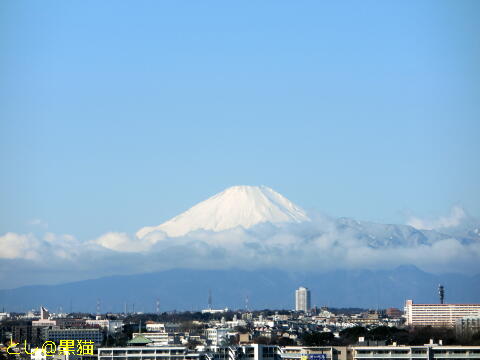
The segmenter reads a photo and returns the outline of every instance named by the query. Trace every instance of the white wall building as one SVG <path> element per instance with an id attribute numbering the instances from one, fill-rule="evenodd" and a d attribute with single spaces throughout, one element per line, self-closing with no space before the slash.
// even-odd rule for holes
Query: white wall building
<path id="1" fill-rule="evenodd" d="M 171 323 L 161 323 L 147 322 L 146 325 L 146 330 L 149 332 L 168 332 L 166 333 L 173 332 L 177 332 L 181 329 L 179 324 Z"/>
<path id="2" fill-rule="evenodd" d="M 153 347 L 148 346 L 146 347 L 138 347 L 131 346 L 127 347 L 98 348 L 98 360 L 140 360 L 138 359 L 147 360 L 200 360 L 200 354 L 189 352 L 187 348 L 182 346 L 174 347 L 169 346 Z"/>
<path id="3" fill-rule="evenodd" d="M 456 320 L 469 316 L 480 316 L 480 304 L 414 304 L 412 300 L 407 300 L 404 311 L 405 311 L 406 325 L 415 326 L 448 326 L 452 327 L 455 326 Z"/>
<path id="4" fill-rule="evenodd" d="M 250 344 L 224 347 L 212 346 L 203 349 L 199 352 L 195 351 L 190 351 L 185 347 L 174 347 L 170 346 L 158 347 L 126 347 L 104 348 L 98 349 L 98 360 L 324 360 L 375 360 L 388 359 L 423 360 L 446 359 L 467 359 L 471 360 L 480 359 L 480 346 L 445 346 L 433 344 L 414 346 L 398 346 L 394 345 L 384 346 L 356 346 L 348 347 L 336 346 L 310 347 L 296 346 L 280 347 L 273 345 Z"/>
<path id="5" fill-rule="evenodd" d="M 124 325 L 122 320 L 118 320 L 98 319 L 95 320 L 87 319 L 86 324 L 100 327 L 101 328 L 108 331 L 110 333 L 115 333 L 121 330 L 122 330 L 123 326 Z"/>
<path id="6" fill-rule="evenodd" d="M 228 312 L 230 310 L 227 308 L 223 309 L 204 309 L 200 312 L 203 314 L 207 314 L 205 313 L 211 314 L 215 314 Z"/>
<path id="7" fill-rule="evenodd" d="M 229 330 L 225 328 L 209 328 L 205 330 L 205 336 L 209 344 L 213 346 L 219 346 L 221 345 L 223 341 L 227 340 L 227 338 Z"/>
<path id="8" fill-rule="evenodd" d="M 243 345 L 223 347 L 210 346 L 204 355 L 206 360 L 281 360 L 279 354 L 279 347 L 275 345 L 247 344 Z"/>
<path id="9" fill-rule="evenodd" d="M 480 346 L 444 346 L 433 344 L 432 345 L 416 346 L 376 346 L 354 347 L 351 348 L 353 360 L 379 360 L 380 358 L 385 359 L 425 360 L 440 359 L 467 359 L 469 360 L 480 359 Z"/>
<path id="10" fill-rule="evenodd" d="M 306 313 L 310 311 L 311 307 L 311 297 L 309 288 L 301 287 L 295 291 L 295 310 L 298 311 L 302 311 Z"/>
<path id="11" fill-rule="evenodd" d="M 165 324 L 163 323 L 151 323 L 147 322 L 146 324 L 146 328 L 147 332 L 158 332 L 165 333 Z"/>

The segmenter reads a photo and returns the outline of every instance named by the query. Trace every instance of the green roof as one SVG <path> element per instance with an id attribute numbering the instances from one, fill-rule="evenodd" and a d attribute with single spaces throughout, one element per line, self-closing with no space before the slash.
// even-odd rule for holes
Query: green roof
<path id="1" fill-rule="evenodd" d="M 137 335 L 136 337 L 131 340 L 128 341 L 128 345 L 134 345 L 147 344 L 153 342 L 153 341 L 149 339 L 142 335 Z"/>

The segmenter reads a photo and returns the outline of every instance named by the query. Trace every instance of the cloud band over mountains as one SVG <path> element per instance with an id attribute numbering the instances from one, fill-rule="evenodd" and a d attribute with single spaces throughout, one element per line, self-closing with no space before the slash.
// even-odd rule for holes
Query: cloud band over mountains
<path id="1" fill-rule="evenodd" d="M 73 236 L 48 233 L 42 235 L 8 233 L 0 237 L 0 274 L 1 288 L 10 288 L 22 285 L 40 283 L 57 283 L 69 280 L 79 280 L 107 275 L 149 272 L 174 268 L 220 269 L 225 268 L 253 269 L 266 268 L 280 268 L 289 270 L 322 271 L 343 268 L 351 269 L 362 268 L 374 269 L 393 268 L 400 265 L 411 264 L 431 273 L 454 272 L 475 273 L 479 272 L 480 239 L 454 236 L 429 230 L 424 231 L 405 225 L 387 225 L 359 222 L 349 219 L 335 219 L 320 215 L 313 215 L 312 221 L 292 224 L 284 223 L 278 224 L 262 223 L 247 229 L 240 227 L 218 232 L 203 230 L 194 231 L 179 237 L 170 237 L 160 230 L 153 231 L 141 238 L 124 233 L 110 232 L 90 241 L 80 241 Z"/>

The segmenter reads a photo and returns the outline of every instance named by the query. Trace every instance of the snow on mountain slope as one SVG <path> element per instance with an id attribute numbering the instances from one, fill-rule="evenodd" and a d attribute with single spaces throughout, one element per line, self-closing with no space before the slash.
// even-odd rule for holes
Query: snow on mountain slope
<path id="1" fill-rule="evenodd" d="M 310 220 L 305 211 L 291 202 L 285 197 L 266 186 L 233 186 L 194 206 L 185 212 L 158 226 L 144 227 L 137 232 L 136 237 L 141 238 L 154 231 L 162 231 L 172 238 L 184 235 L 192 231 L 203 229 L 217 232 L 241 226 L 245 228 L 249 228 L 257 224 L 266 222 L 275 223 L 298 223 Z"/>
<path id="2" fill-rule="evenodd" d="M 349 218 L 337 218 L 335 222 L 337 230 L 344 237 L 351 236 L 373 248 L 390 247 L 426 245 L 437 240 L 446 238 L 446 236 L 437 233 L 433 231 L 425 231 L 419 230 L 407 225 L 386 224 L 382 224 L 363 221 L 359 221 Z"/>

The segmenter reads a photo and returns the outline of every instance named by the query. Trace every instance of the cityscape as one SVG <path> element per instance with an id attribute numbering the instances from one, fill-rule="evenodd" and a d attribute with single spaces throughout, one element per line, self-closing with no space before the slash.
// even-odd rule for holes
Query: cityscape
<path id="1" fill-rule="evenodd" d="M 0 360 L 471 360 L 480 359 L 480 4 L 480 0 L 321 0 L 222 1 L 218 0 L 2 0 L 0 10 Z"/>
<path id="2" fill-rule="evenodd" d="M 438 285 L 438 304 L 417 304 L 411 299 L 406 300 L 404 309 L 392 308 L 371 310 L 355 309 L 330 309 L 326 307 L 312 307 L 310 289 L 300 286 L 294 293 L 294 310 L 248 310 L 248 299 L 244 310 L 216 309 L 212 307 L 212 292 L 208 293 L 208 306 L 198 312 L 161 312 L 158 300 L 156 313 L 126 312 L 100 314 L 100 302 L 97 303 L 97 314 L 65 313 L 51 313 L 42 305 L 38 311 L 33 310 L 26 313 L 0 313 L 2 338 L 11 342 L 6 348 L 7 358 L 23 358 L 28 355 L 33 359 L 63 358 L 116 360 L 121 359 L 181 360 L 186 359 L 226 359 L 230 360 L 245 359 L 371 359 L 386 358 L 415 359 L 460 358 L 476 359 L 480 354 L 480 304 L 449 304 L 444 302 L 445 290 L 444 285 Z"/>

